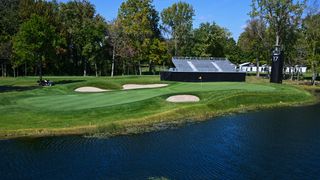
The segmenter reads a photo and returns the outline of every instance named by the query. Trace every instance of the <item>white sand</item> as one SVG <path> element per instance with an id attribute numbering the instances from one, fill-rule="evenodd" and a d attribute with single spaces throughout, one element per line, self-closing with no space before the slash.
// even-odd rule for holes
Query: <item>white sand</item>
<path id="1" fill-rule="evenodd" d="M 77 92 L 104 92 L 109 91 L 111 90 L 102 89 L 94 87 L 81 87 L 74 90 Z"/>
<path id="2" fill-rule="evenodd" d="M 169 85 L 167 84 L 144 84 L 146 85 L 140 84 L 125 84 L 127 85 L 123 85 L 123 90 L 137 89 L 152 88 L 156 88 L 165 87 Z"/>
<path id="3" fill-rule="evenodd" d="M 199 97 L 191 95 L 175 95 L 177 96 L 172 96 L 166 99 L 166 101 L 170 102 L 174 102 L 178 103 L 183 102 L 198 102 L 200 101 Z"/>

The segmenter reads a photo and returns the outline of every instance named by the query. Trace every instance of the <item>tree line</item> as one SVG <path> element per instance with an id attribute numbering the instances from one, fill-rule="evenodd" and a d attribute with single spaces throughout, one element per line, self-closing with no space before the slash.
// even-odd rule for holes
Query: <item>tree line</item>
<path id="1" fill-rule="evenodd" d="M 242 55 L 256 63 L 258 67 L 261 64 L 269 64 L 270 62 L 271 51 L 276 45 L 283 51 L 285 59 L 285 66 L 305 65 L 311 68 L 313 84 L 319 74 L 320 68 L 320 15 L 319 0 L 312 1 L 302 0 L 252 0 L 252 9 L 249 14 L 251 18 L 247 23 L 246 27 L 238 40 L 238 45 L 241 49 Z M 293 78 L 294 72 L 290 72 L 291 78 Z M 259 72 L 257 72 L 257 76 L 259 76 Z"/>
<path id="2" fill-rule="evenodd" d="M 237 42 L 233 39 L 229 30 L 220 26 L 213 22 L 202 23 L 198 28 L 193 28 L 193 20 L 196 13 L 192 5 L 185 2 L 177 2 L 166 8 L 161 12 L 157 12 L 151 0 L 128 0 L 122 3 L 119 8 L 117 18 L 109 22 L 96 12 L 94 5 L 87 0 L 76 0 L 63 3 L 57 1 L 31 0 L 1 0 L 0 5 L 0 59 L 2 76 L 39 75 L 91 75 L 102 76 L 127 75 L 131 74 L 140 75 L 147 69 L 150 74 L 156 74 L 156 67 L 165 67 L 170 66 L 172 56 L 187 56 L 226 57 L 234 63 L 238 64 L 249 61 L 259 64 L 270 63 L 270 51 L 275 44 L 280 45 L 286 54 L 286 63 L 291 65 L 300 64 L 307 64 L 312 68 L 315 78 L 319 69 L 319 35 L 319 7 L 315 4 L 311 4 L 308 8 L 306 0 L 252 0 L 252 10 L 249 14 L 251 18 Z"/>

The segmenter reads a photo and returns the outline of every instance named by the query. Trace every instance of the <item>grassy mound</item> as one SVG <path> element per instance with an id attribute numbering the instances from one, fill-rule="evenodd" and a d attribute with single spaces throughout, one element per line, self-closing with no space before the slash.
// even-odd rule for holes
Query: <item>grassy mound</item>
<path id="1" fill-rule="evenodd" d="M 278 106 L 285 106 L 314 101 L 314 97 L 306 91 L 287 85 L 280 85 L 265 83 L 238 83 L 234 82 L 204 83 L 165 82 L 170 86 L 156 89 L 145 89 L 122 91 L 122 84 L 146 84 L 161 83 L 158 76 L 148 76 L 136 77 L 129 77 L 104 78 L 82 77 L 48 77 L 48 79 L 55 81 L 56 85 L 52 87 L 36 87 L 36 78 L 10 78 L 0 79 L 0 137 L 17 136 L 41 136 L 48 135 L 98 133 L 117 134 L 137 133 L 157 129 L 167 125 L 178 124 L 189 121 L 203 120 L 215 116 L 227 113 Z M 189 94 L 197 96 L 201 99 L 199 103 L 186 103 L 178 104 L 166 102 L 166 98 L 179 94 Z M 110 92 L 82 94 L 74 92 L 74 88 L 90 86 L 114 90 Z"/>

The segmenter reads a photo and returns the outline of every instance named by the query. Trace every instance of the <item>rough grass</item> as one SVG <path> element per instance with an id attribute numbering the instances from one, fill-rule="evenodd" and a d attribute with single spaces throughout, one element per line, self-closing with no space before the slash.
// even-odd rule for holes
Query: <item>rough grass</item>
<path id="1" fill-rule="evenodd" d="M 0 137 L 37 136 L 68 134 L 86 134 L 101 133 L 111 135 L 143 132 L 158 129 L 191 121 L 201 120 L 228 113 L 280 106 L 285 106 L 311 102 L 316 99 L 309 93 L 301 89 L 288 85 L 279 85 L 266 83 L 262 80 L 249 79 L 248 83 L 223 82 L 215 83 L 192 83 L 170 82 L 159 82 L 159 76 L 129 76 L 125 77 L 108 78 L 78 77 L 45 77 L 56 82 L 56 86 L 40 88 L 36 86 L 37 77 L 15 78 L 0 78 Z M 200 97 L 200 103 L 186 103 L 178 104 L 166 102 L 165 98 L 177 94 L 192 94 Z M 122 86 L 128 83 L 146 84 L 157 83 L 170 83 L 168 87 L 153 89 L 121 90 Z M 93 86 L 113 90 L 112 92 L 94 93 L 77 93 L 73 90 L 83 86 Z"/>

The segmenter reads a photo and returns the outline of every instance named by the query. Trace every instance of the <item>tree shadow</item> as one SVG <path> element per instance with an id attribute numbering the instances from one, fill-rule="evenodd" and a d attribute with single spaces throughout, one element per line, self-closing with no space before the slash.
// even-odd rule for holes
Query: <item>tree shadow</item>
<path id="1" fill-rule="evenodd" d="M 17 91 L 24 91 L 33 90 L 39 88 L 39 86 L 0 86 L 0 93 L 8 92 Z"/>
<path id="2" fill-rule="evenodd" d="M 59 81 L 54 81 L 54 83 L 55 85 L 60 84 L 60 85 L 73 83 L 82 82 L 85 80 L 61 80 Z"/>

